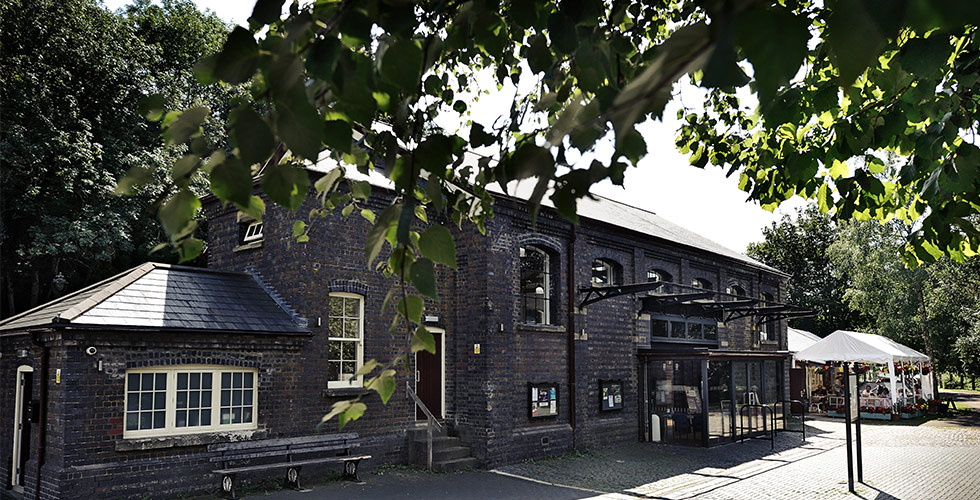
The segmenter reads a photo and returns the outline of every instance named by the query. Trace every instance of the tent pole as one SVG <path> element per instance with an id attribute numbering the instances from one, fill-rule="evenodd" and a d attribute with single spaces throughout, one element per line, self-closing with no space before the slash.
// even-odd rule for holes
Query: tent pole
<path id="1" fill-rule="evenodd" d="M 851 403 L 850 382 L 849 363 L 845 362 L 840 362 L 843 366 L 843 389 L 845 406 L 844 411 L 844 418 L 846 433 L 847 458 L 848 478 L 848 491 L 855 494 L 854 481 L 854 476 L 853 447 L 851 421 L 852 401 Z"/>
<path id="2" fill-rule="evenodd" d="M 896 378 L 897 374 L 895 370 L 895 364 L 893 359 L 888 362 L 889 371 L 890 375 L 889 380 L 891 399 L 893 406 L 894 411 L 894 405 L 898 403 L 897 382 Z"/>

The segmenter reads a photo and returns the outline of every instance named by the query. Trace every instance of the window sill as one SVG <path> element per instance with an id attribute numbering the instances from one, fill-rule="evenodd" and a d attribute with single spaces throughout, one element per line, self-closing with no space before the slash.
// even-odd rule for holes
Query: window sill
<path id="1" fill-rule="evenodd" d="M 772 340 L 764 340 L 759 342 L 762 345 L 778 345 L 779 343 L 778 341 Z"/>
<path id="2" fill-rule="evenodd" d="M 207 445 L 211 444 L 264 439 L 268 433 L 264 430 L 253 429 L 253 430 L 228 431 L 208 433 L 192 434 L 169 436 L 138 438 L 125 438 L 115 441 L 115 451 L 133 451 Z"/>
<path id="3" fill-rule="evenodd" d="M 369 395 L 372 390 L 361 387 L 345 387 L 341 388 L 327 388 L 321 391 L 321 395 L 325 397 L 341 397 L 365 395 Z"/>
<path id="4" fill-rule="evenodd" d="M 237 246 L 233 249 L 233 252 L 237 252 L 251 250 L 261 248 L 263 247 L 263 240 L 256 240 L 258 241 L 253 241 Z"/>
<path id="5" fill-rule="evenodd" d="M 566 327 L 559 325 L 555 325 L 531 323 L 518 323 L 516 327 L 517 331 L 531 332 L 554 333 L 566 333 Z"/>

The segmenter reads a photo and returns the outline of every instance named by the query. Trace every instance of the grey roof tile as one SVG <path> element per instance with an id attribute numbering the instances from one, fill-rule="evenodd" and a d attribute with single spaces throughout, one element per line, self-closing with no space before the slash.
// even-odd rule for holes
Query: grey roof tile
<path id="1" fill-rule="evenodd" d="M 112 326 L 122 328 L 163 328 L 219 330 L 242 332 L 293 334 L 308 333 L 303 321 L 275 298 L 251 274 L 222 272 L 204 269 L 148 263 L 70 295 L 0 323 L 0 333 L 52 326 L 55 317 L 61 315 L 61 320 L 57 324 L 63 326 Z"/>

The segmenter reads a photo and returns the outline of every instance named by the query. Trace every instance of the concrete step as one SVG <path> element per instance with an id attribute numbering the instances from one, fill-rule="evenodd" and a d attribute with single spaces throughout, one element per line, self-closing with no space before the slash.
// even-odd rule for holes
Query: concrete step
<path id="1" fill-rule="evenodd" d="M 415 440 L 425 440 L 427 436 L 427 431 L 424 427 L 420 428 L 410 429 L 408 432 L 410 439 Z M 435 429 L 433 431 L 433 437 L 444 437 L 448 436 L 448 430 L 444 427 L 442 431 L 439 431 Z"/>
<path id="2" fill-rule="evenodd" d="M 438 449 L 434 447 L 433 452 L 433 462 L 439 462 L 461 458 L 466 458 L 470 457 L 471 448 L 464 446 L 453 446 L 449 447 L 441 448 Z"/>
<path id="3" fill-rule="evenodd" d="M 460 446 L 460 440 L 458 437 L 442 436 L 433 436 L 433 450 L 451 447 Z M 423 449 L 427 446 L 427 440 L 425 436 L 420 437 L 422 438 L 414 438 L 413 441 L 414 446 Z"/>
<path id="4" fill-rule="evenodd" d="M 478 459 L 471 457 L 467 457 L 463 458 L 459 458 L 442 461 L 433 461 L 433 470 L 436 472 L 454 472 L 470 468 L 475 468 L 478 464 Z"/>

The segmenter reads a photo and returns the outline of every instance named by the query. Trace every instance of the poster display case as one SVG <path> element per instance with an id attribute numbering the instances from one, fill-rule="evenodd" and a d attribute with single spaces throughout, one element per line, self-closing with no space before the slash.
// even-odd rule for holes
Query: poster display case
<path id="1" fill-rule="evenodd" d="M 559 388 L 557 383 L 528 383 L 529 411 L 529 415 L 531 419 L 554 417 L 558 416 Z"/>
<path id="2" fill-rule="evenodd" d="M 615 380 L 599 380 L 600 406 L 600 411 L 610 411 L 623 409 L 623 382 L 620 378 Z"/>

